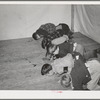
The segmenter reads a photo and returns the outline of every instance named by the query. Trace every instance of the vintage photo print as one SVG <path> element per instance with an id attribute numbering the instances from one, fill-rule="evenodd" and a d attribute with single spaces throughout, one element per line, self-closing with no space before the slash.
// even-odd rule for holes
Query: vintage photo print
<path id="1" fill-rule="evenodd" d="M 99 93 L 100 87 L 100 1 L 0 1 L 0 99 L 100 99 Z"/>

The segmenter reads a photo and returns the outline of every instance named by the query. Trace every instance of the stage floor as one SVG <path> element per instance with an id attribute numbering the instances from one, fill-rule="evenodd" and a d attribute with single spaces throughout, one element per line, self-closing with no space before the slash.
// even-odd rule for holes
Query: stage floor
<path id="1" fill-rule="evenodd" d="M 29 37 L 30 38 L 16 39 L 0 41 L 0 90 L 69 90 L 70 88 L 67 89 L 62 87 L 59 83 L 58 80 L 59 82 L 60 77 L 55 76 L 42 76 L 41 73 L 41 68 L 44 63 L 45 63 L 42 59 L 45 55 L 45 50 L 41 48 L 40 42 L 42 41 L 40 40 L 36 41 Z M 85 46 L 86 50 L 92 50 L 100 47 L 100 44 L 99 44 L 96 42 L 79 33 L 75 33 L 74 36 L 74 41 L 75 41 Z"/>

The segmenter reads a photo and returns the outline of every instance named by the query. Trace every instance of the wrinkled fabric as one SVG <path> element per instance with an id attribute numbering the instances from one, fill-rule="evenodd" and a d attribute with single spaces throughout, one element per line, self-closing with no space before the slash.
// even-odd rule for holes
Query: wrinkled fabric
<path id="1" fill-rule="evenodd" d="M 88 60 L 93 58 L 97 58 L 98 57 L 96 51 L 94 50 L 90 50 L 92 51 L 88 51 L 84 52 L 84 56 L 85 60 Z"/>
<path id="2" fill-rule="evenodd" d="M 73 51 L 73 43 L 71 42 L 65 42 L 63 43 L 58 45 L 59 49 L 59 53 L 58 54 L 60 58 L 61 56 L 61 58 L 65 56 L 69 53 L 72 53 Z"/>
<path id="3" fill-rule="evenodd" d="M 55 45 L 58 45 L 65 42 L 66 41 L 70 40 L 69 39 L 67 35 L 63 35 L 63 36 L 52 40 L 51 43 Z"/>
<path id="4" fill-rule="evenodd" d="M 88 82 L 87 87 L 88 89 L 93 90 L 100 90 L 100 86 L 97 84 L 100 78 L 100 72 L 98 72 L 94 73 L 92 76 L 91 74 L 91 78 L 92 78 L 90 82 Z"/>
<path id="5" fill-rule="evenodd" d="M 89 82 L 88 81 L 87 88 L 91 90 L 96 90 L 100 89 L 100 86 L 97 84 L 100 78 L 100 62 L 96 60 L 90 60 L 92 61 L 87 61 L 86 66 L 87 66 L 89 71 L 91 75 L 92 80 Z"/>
<path id="6" fill-rule="evenodd" d="M 91 73 L 100 72 L 100 62 L 99 61 L 94 59 L 95 60 L 88 61 L 87 60 L 86 65 L 91 71 Z"/>
<path id="7" fill-rule="evenodd" d="M 75 30 L 77 33 L 77 31 L 82 33 L 83 34 L 96 41 L 99 43 L 100 43 L 100 5 L 75 5 L 74 8 L 75 14 L 74 12 L 75 16 L 74 18 L 75 18 L 74 22 L 75 20 L 74 25 Z"/>
<path id="8" fill-rule="evenodd" d="M 77 59 L 79 60 L 75 60 L 74 65 L 74 66 L 71 71 L 71 74 L 70 72 L 72 79 L 72 83 L 74 90 L 84 90 L 83 87 L 83 85 L 85 85 L 91 80 L 91 76 L 90 76 L 89 72 L 84 63 L 81 59 Z"/>
<path id="9" fill-rule="evenodd" d="M 71 54 L 69 52 L 65 57 L 54 60 L 54 62 L 52 64 L 53 70 L 55 73 L 59 73 L 59 74 L 63 73 L 63 69 L 64 67 L 68 67 L 68 72 L 70 72 L 72 67 L 74 66 L 74 60 Z"/>
<path id="10" fill-rule="evenodd" d="M 82 44 L 77 44 L 75 48 L 75 51 L 80 53 L 82 56 L 84 54 L 84 50 L 85 50 L 84 46 L 80 45 Z"/>
<path id="11" fill-rule="evenodd" d="M 59 53 L 58 54 L 60 58 L 61 56 L 61 58 L 65 56 L 69 53 L 72 53 L 75 52 L 73 51 L 78 52 L 82 55 L 84 54 L 84 50 L 85 50 L 83 46 L 80 44 L 75 43 L 71 42 L 67 41 L 69 42 L 65 42 L 58 45 L 59 49 Z M 76 44 L 76 46 L 73 45 Z"/>

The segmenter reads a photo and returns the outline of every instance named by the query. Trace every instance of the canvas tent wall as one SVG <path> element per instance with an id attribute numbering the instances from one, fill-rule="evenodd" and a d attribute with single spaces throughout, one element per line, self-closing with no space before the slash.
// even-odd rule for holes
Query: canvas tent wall
<path id="1" fill-rule="evenodd" d="M 85 35 L 93 39 L 99 43 L 100 43 L 100 38 L 99 40 L 100 34 L 100 20 L 99 22 L 100 16 L 100 5 L 84 5 L 80 4 L 76 5 L 68 4 L 59 4 L 61 5 L 55 4 L 41 4 L 43 5 L 37 4 L 0 4 L 0 40 L 14 39 L 19 38 L 31 37 L 32 33 L 36 31 L 36 29 L 38 29 L 41 24 L 44 24 L 50 22 L 55 24 L 56 25 L 60 23 L 64 23 L 68 24 L 70 28 L 76 32 L 80 32 Z"/>
<path id="2" fill-rule="evenodd" d="M 54 23 L 56 25 L 63 22 L 69 24 L 67 25 L 71 26 L 71 5 L 61 4 L 59 5 L 55 4 L 51 5 L 53 4 L 36 4 L 32 3 L 34 4 L 8 4 L 10 5 L 6 4 L 0 4 L 0 40 L 14 39 L 19 38 L 31 37 L 33 33 L 34 32 L 39 28 L 41 24 L 44 24 L 50 22 L 50 23 Z"/>
<path id="3" fill-rule="evenodd" d="M 75 31 L 78 31 L 87 36 L 91 38 L 99 43 L 100 43 L 100 5 L 75 5 L 74 8 L 74 27 Z"/>

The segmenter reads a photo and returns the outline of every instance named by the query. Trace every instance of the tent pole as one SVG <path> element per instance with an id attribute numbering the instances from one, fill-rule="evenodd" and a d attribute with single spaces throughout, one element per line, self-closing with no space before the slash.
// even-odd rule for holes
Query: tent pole
<path id="1" fill-rule="evenodd" d="M 71 5 L 71 31 L 74 32 L 74 5 Z"/>

